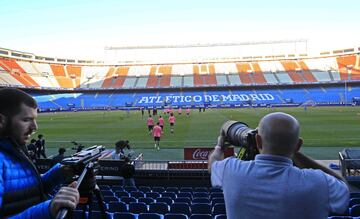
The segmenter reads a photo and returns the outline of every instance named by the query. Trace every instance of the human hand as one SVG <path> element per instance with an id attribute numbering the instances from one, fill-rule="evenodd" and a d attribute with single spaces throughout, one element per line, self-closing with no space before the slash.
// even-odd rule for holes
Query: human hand
<path id="1" fill-rule="evenodd" d="M 52 200 L 50 204 L 50 213 L 53 218 L 55 218 L 58 211 L 62 208 L 66 208 L 75 209 L 77 204 L 78 204 L 80 195 L 79 194 L 78 190 L 76 189 L 77 185 L 77 182 L 73 181 L 69 186 L 65 187 L 61 187 L 57 194 L 55 196 Z"/>
<path id="2" fill-rule="evenodd" d="M 224 136 L 220 135 L 219 137 L 218 135 L 216 147 L 220 147 L 223 151 L 224 147 L 224 143 L 225 139 Z"/>

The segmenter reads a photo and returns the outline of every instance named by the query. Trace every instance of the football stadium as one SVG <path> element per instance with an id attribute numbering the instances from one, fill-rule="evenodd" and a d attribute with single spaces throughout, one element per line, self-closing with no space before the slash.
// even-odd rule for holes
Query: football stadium
<path id="1" fill-rule="evenodd" d="M 91 181 L 97 184 L 68 216 L 83 218 L 150 218 L 219 219 L 227 217 L 224 193 L 221 187 L 212 187 L 208 167 L 208 159 L 215 146 L 221 129 L 229 119 L 236 125 L 244 123 L 243 134 L 248 134 L 237 143 L 229 142 L 224 157 L 238 156 L 242 150 L 254 146 L 249 137 L 258 126 L 261 118 L 270 113 L 283 112 L 295 117 L 300 123 L 300 135 L 304 142 L 300 151 L 346 179 L 350 189 L 349 205 L 344 213 L 329 213 L 328 218 L 360 218 L 359 164 L 360 140 L 360 45 L 358 31 L 348 26 L 359 20 L 354 11 L 342 14 L 344 34 L 332 33 L 320 36 L 320 32 L 311 32 L 317 26 L 306 19 L 290 19 L 288 28 L 264 27 L 280 31 L 278 35 L 251 29 L 244 32 L 244 39 L 235 33 L 233 38 L 215 32 L 207 32 L 205 27 L 213 25 L 221 31 L 226 31 L 225 23 L 250 22 L 244 26 L 267 20 L 264 16 L 253 20 L 226 14 L 226 9 L 233 13 L 243 7 L 250 10 L 258 9 L 265 14 L 270 13 L 267 9 L 282 8 L 281 3 L 275 3 L 272 7 L 260 1 L 263 7 L 229 2 L 190 3 L 186 1 L 171 4 L 160 1 L 151 4 L 139 1 L 140 6 L 133 3 L 106 3 L 98 8 L 104 26 L 96 26 L 97 22 L 88 14 L 96 14 L 96 4 L 90 1 L 68 1 L 53 3 L 29 3 L 20 6 L 15 3 L 0 2 L 4 7 L 3 19 L 12 20 L 30 34 L 35 31 L 40 32 L 27 37 L 25 32 L 5 31 L 0 38 L 0 88 L 14 88 L 24 91 L 37 101 L 37 130 L 30 138 L 37 140 L 38 135 L 43 135 L 46 142 L 46 156 L 35 156 L 32 161 L 40 173 L 46 173 L 54 164 L 53 159 L 61 148 L 66 149 L 63 165 L 86 164 L 85 170 L 92 171 Z M 304 5 L 323 15 L 337 7 L 351 11 L 350 4 L 359 4 L 349 0 L 347 6 L 331 2 L 329 8 L 308 2 Z M 114 160 L 113 155 L 118 141 L 127 142 L 128 150 L 120 160 Z M 215 9 L 224 17 L 210 25 L 213 19 L 201 24 L 201 12 L 213 13 Z M 337 28 L 338 22 L 309 14 L 320 25 L 328 25 L 326 32 Z M 126 23 L 123 19 L 133 19 L 131 28 L 125 25 L 123 31 L 134 31 L 133 35 L 114 30 L 117 20 L 120 26 Z M 149 13 L 144 7 L 170 17 L 168 22 L 156 16 L 145 22 Z M 161 125 L 159 141 L 154 140 L 154 127 L 161 117 L 165 122 Z M 52 23 L 47 33 L 45 21 L 35 22 L 34 18 L 45 19 L 48 15 Z M 304 12 L 287 1 L 284 7 L 300 14 Z M 26 27 L 27 16 L 32 16 L 33 27 Z M 171 22 L 179 26 L 177 32 L 172 28 L 165 30 Z M 126 185 L 127 178 L 132 178 L 137 185 Z M 69 10 L 69 14 L 56 14 L 60 9 Z M 81 12 L 75 16 L 76 9 L 89 12 L 86 16 Z M 247 32 L 255 32 L 263 36 L 252 37 Z M 312 38 L 312 34 L 321 38 L 320 43 Z M 135 18 L 130 12 L 145 14 Z M 300 28 L 302 24 L 309 26 L 309 30 Z M 185 34 L 186 29 L 182 25 L 189 27 L 190 32 Z M 200 13 L 193 16 L 192 8 Z M 273 16 L 274 26 L 279 17 Z M 20 16 L 24 22 L 17 21 L 16 16 Z M 143 22 L 144 26 L 136 26 L 137 22 Z M 310 36 L 301 32 L 310 30 Z M 300 29 L 290 29 L 298 24 Z M 213 33 L 213 38 L 203 36 Z M 56 195 L 57 187 L 51 194 Z M 105 16 L 107 9 L 111 15 Z M 11 27 L 6 24 L 3 30 Z M 119 15 L 115 10 L 119 6 Z M 240 139 L 240 133 L 234 136 Z M 81 199 L 85 195 L 80 191 Z M 288 10 L 285 15 L 292 15 Z M 92 36 L 81 38 L 87 34 Z M 69 22 L 68 28 L 64 22 Z"/>

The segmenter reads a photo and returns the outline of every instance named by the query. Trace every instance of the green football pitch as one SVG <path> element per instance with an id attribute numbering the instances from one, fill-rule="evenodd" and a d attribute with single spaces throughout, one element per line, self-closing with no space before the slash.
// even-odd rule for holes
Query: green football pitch
<path id="1" fill-rule="evenodd" d="M 37 119 L 39 128 L 36 134 L 44 134 L 47 142 L 47 154 L 55 154 L 59 147 L 72 148 L 71 141 L 76 141 L 86 146 L 97 145 L 103 145 L 108 149 L 113 149 L 116 140 L 128 139 L 137 153 L 143 152 L 145 160 L 183 160 L 183 147 L 214 147 L 221 125 L 228 120 L 235 120 L 245 122 L 252 128 L 256 127 L 261 117 L 269 113 L 279 111 L 288 113 L 296 117 L 301 125 L 301 135 L 305 141 L 302 151 L 317 159 L 337 159 L 337 152 L 345 148 L 360 146 L 360 107 L 309 107 L 306 111 L 302 108 L 271 108 L 237 109 L 208 109 L 204 112 L 199 113 L 198 110 L 192 110 L 190 116 L 176 114 L 175 134 L 171 134 L 169 124 L 165 124 L 164 133 L 161 139 L 161 147 L 160 151 L 154 149 L 153 139 L 148 133 L 146 124 L 147 116 L 147 110 L 142 118 L 141 111 L 133 111 L 129 113 L 122 111 L 65 112 L 61 113 L 45 113 L 39 114 Z M 168 116 L 158 111 L 167 121 Z"/>

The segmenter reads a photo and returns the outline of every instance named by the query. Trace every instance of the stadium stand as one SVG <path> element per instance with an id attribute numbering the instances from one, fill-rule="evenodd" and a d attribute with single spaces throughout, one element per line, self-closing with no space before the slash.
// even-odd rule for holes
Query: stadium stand
<path id="1" fill-rule="evenodd" d="M 34 93 L 32 94 L 38 102 L 41 110 L 69 110 L 74 109 L 83 110 L 111 108 L 126 107 L 130 102 L 132 107 L 164 107 L 164 104 L 169 104 L 175 106 L 194 106 L 207 104 L 213 107 L 220 107 L 225 105 L 232 106 L 251 106 L 255 107 L 260 106 L 268 106 L 289 105 L 298 106 L 302 104 L 319 105 L 329 105 L 344 104 L 345 100 L 345 91 L 349 102 L 352 103 L 352 98 L 360 97 L 360 86 L 348 86 L 346 92 L 343 86 L 331 86 L 315 86 L 295 88 L 285 88 L 281 87 L 272 89 L 266 88 L 259 88 L 253 87 L 252 90 L 235 89 L 227 90 L 216 90 L 206 89 L 203 91 L 176 91 L 170 92 L 166 91 L 162 92 L 138 92 L 134 91 L 123 93 L 114 92 L 98 93 L 82 93 L 60 94 L 43 94 Z"/>
<path id="2" fill-rule="evenodd" d="M 261 107 L 323 105 L 341 105 L 354 103 L 353 98 L 360 98 L 360 54 L 341 54 L 328 57 L 312 57 L 288 59 L 276 59 L 241 61 L 235 60 L 224 60 L 204 62 L 133 64 L 112 65 L 103 63 L 90 65 L 76 63 L 68 64 L 44 61 L 40 62 L 6 57 L 0 57 L 0 82 L 2 86 L 29 88 L 28 92 L 38 101 L 40 111 L 70 110 L 123 109 L 130 106 L 135 108 L 144 107 L 198 107 Z M 155 179 L 158 186 L 143 185 L 139 179 L 139 187 L 129 187 L 100 185 L 105 204 L 107 218 L 213 218 L 226 218 L 225 200 L 221 189 L 194 185 L 182 185 L 188 187 L 180 187 L 159 184 L 159 179 Z M 328 218 L 360 218 L 360 194 L 352 193 L 348 211 L 342 215 L 332 215 Z M 72 215 L 77 218 L 82 218 L 82 210 L 80 206 Z M 96 217 L 101 216 L 95 203 L 91 216 Z M 84 215 L 89 216 L 88 207 Z"/>
<path id="3" fill-rule="evenodd" d="M 18 60 L 10 58 L 0 58 L 0 82 L 4 85 L 29 87 L 27 88 L 38 87 L 53 89 L 77 89 L 75 88 L 91 89 L 167 88 L 170 87 L 176 88 L 187 87 L 213 87 L 247 85 L 271 85 L 294 84 L 309 84 L 329 82 L 334 83 L 341 81 L 360 81 L 359 54 L 341 56 L 317 58 L 311 58 L 292 60 L 237 62 L 220 63 L 180 64 L 134 65 L 108 66 L 104 65 L 100 66 L 94 65 L 90 66 L 73 64 L 69 65 L 58 63 L 40 63 L 23 60 Z"/>
<path id="4" fill-rule="evenodd" d="M 120 199 L 116 201 L 105 202 L 105 206 L 107 218 L 161 218 L 180 219 L 184 218 L 188 219 L 195 218 L 202 218 L 217 219 L 226 218 L 226 210 L 222 190 L 218 188 L 206 187 L 188 187 L 184 188 L 172 187 L 162 191 L 170 192 L 176 189 L 179 191 L 196 191 L 200 193 L 207 193 L 206 197 L 200 198 L 188 198 L 191 202 L 177 202 L 178 196 L 181 192 L 172 197 L 159 197 L 155 199 L 147 197 L 148 193 L 143 197 L 136 198 L 136 193 L 129 193 L 130 197 L 124 197 L 112 196 L 112 199 Z M 351 198 L 349 203 L 348 210 L 341 215 L 329 215 L 328 219 L 346 219 L 344 218 L 358 219 L 360 215 L 360 206 L 358 198 L 359 193 L 351 193 Z M 117 186 L 100 185 L 102 195 L 104 196 L 120 189 L 126 189 L 125 187 Z M 82 217 L 84 207 L 85 215 L 89 215 L 89 209 L 85 206 L 78 206 L 76 211 L 73 212 L 73 216 Z M 96 218 L 100 218 L 100 212 L 96 202 L 92 205 L 93 209 L 91 213 Z M 152 187 L 146 186 L 146 190 L 150 188 L 150 193 L 155 193 L 161 188 L 166 189 L 163 187 L 156 186 Z M 134 187 L 138 191 L 144 186 Z M 151 202 L 146 203 L 141 200 L 151 200 Z"/>

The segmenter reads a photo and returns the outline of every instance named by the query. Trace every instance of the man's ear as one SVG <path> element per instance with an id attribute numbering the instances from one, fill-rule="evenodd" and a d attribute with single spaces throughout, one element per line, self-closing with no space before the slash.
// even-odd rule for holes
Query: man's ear
<path id="1" fill-rule="evenodd" d="M 0 130 L 2 131 L 6 126 L 6 121 L 7 121 L 5 116 L 4 115 L 0 113 Z"/>
<path id="2" fill-rule="evenodd" d="M 295 148 L 295 152 L 298 152 L 303 144 L 303 139 L 301 138 L 299 138 L 298 142 Z"/>
<path id="3" fill-rule="evenodd" d="M 260 152 L 262 149 L 262 139 L 260 135 L 258 134 L 255 135 L 256 143 L 257 147 Z"/>

